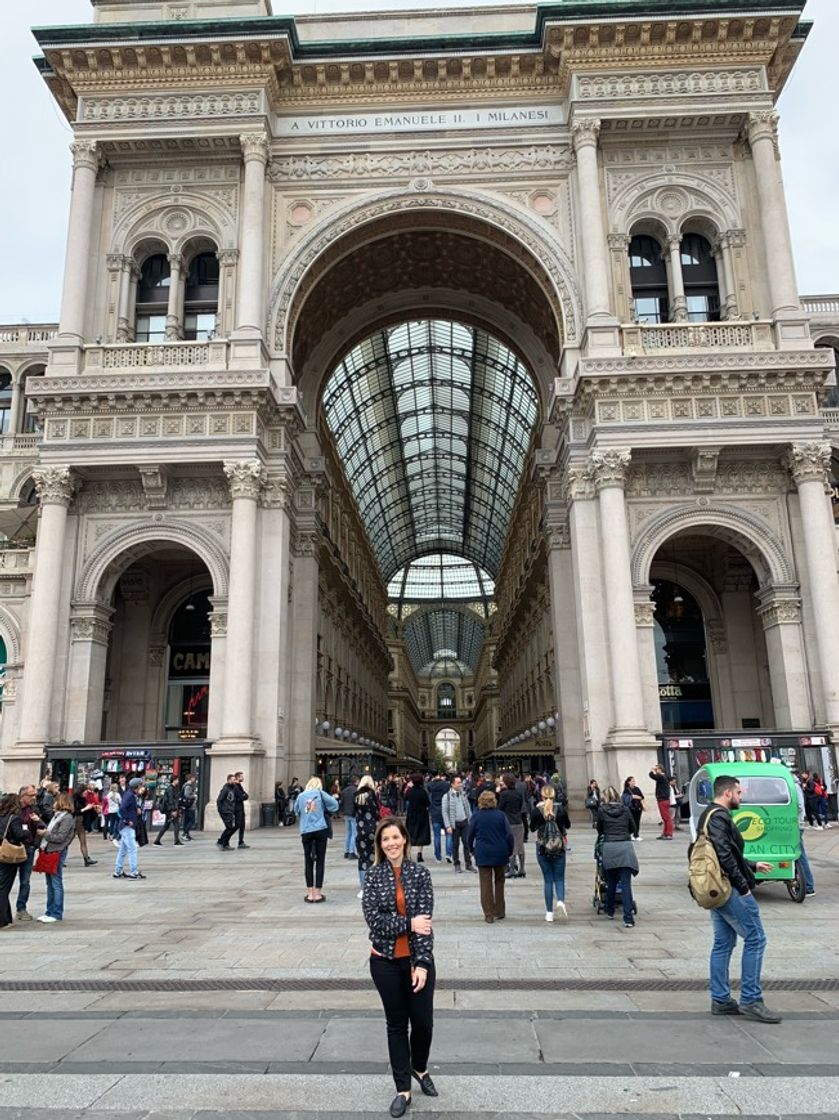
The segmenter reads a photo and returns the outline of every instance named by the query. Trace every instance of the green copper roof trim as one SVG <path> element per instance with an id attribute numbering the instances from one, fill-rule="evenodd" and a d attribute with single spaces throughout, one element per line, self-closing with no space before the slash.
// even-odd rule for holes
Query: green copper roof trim
<path id="1" fill-rule="evenodd" d="M 545 23 L 618 18 L 658 17 L 663 19 L 707 15 L 763 15 L 803 12 L 804 0 L 683 0 L 569 0 L 537 7 L 534 32 L 475 34 L 347 41 L 343 40 L 300 43 L 295 20 L 290 17 L 260 17 L 208 20 L 76 25 L 32 28 L 32 33 L 42 48 L 115 42 L 125 45 L 137 42 L 288 35 L 296 60 L 336 55 L 350 56 L 383 53 L 416 53 L 420 51 L 536 49 L 542 44 Z"/>

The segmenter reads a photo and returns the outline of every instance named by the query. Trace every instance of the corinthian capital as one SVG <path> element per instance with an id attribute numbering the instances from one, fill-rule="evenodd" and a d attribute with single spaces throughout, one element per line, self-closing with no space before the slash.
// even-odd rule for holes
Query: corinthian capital
<path id="1" fill-rule="evenodd" d="M 796 486 L 800 486 L 803 482 L 816 481 L 826 485 L 832 456 L 831 445 L 827 442 L 819 441 L 793 445 L 784 457 L 784 464 L 791 474 Z"/>
<path id="2" fill-rule="evenodd" d="M 750 143 L 753 144 L 764 139 L 769 139 L 777 150 L 779 114 L 773 110 L 759 110 L 750 113 L 748 123 L 748 135 Z"/>
<path id="3" fill-rule="evenodd" d="M 52 466 L 39 468 L 33 472 L 33 478 L 40 505 L 54 504 L 68 506 L 73 498 L 74 484 L 70 468 L 65 466 Z"/>
<path id="4" fill-rule="evenodd" d="M 596 148 L 598 143 L 598 139 L 601 126 L 601 121 L 597 118 L 583 118 L 575 121 L 571 127 L 573 148 L 575 152 L 584 147 L 590 146 Z"/>
<path id="5" fill-rule="evenodd" d="M 239 139 L 244 161 L 257 160 L 263 164 L 263 166 L 267 164 L 269 153 L 268 141 L 264 132 L 240 134 Z"/>
<path id="6" fill-rule="evenodd" d="M 623 448 L 593 452 L 590 459 L 591 469 L 597 491 L 610 487 L 624 488 L 631 460 L 631 450 Z"/>
<path id="7" fill-rule="evenodd" d="M 264 483 L 265 472 L 261 462 L 257 460 L 235 460 L 224 462 L 223 469 L 228 481 L 232 498 L 248 498 L 257 499 Z"/>
<path id="8" fill-rule="evenodd" d="M 95 141 L 83 140 L 71 142 L 70 147 L 73 157 L 73 169 L 86 168 L 96 171 L 99 165 L 99 155 L 98 146 Z"/>

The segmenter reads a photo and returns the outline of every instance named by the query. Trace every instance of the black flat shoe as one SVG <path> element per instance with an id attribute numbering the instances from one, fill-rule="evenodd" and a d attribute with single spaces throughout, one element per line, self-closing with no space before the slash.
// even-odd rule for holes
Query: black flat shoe
<path id="1" fill-rule="evenodd" d="M 395 1097 L 390 1106 L 390 1116 L 396 1118 L 404 1116 L 411 1103 L 410 1097 L 407 1098 L 400 1093 Z"/>
<path id="2" fill-rule="evenodd" d="M 422 1093 L 429 1097 L 436 1097 L 439 1095 L 429 1074 L 427 1073 L 421 1077 L 413 1071 L 413 1076 L 420 1086 Z"/>

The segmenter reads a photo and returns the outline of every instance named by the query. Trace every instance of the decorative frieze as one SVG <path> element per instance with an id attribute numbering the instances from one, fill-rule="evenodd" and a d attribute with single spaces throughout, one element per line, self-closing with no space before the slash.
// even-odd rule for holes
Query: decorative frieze
<path id="1" fill-rule="evenodd" d="M 690 96 L 727 95 L 766 91 L 767 87 L 765 73 L 760 67 L 744 69 L 706 70 L 617 73 L 578 75 L 573 79 L 572 96 L 581 101 L 667 98 Z"/>
<path id="2" fill-rule="evenodd" d="M 259 114 L 263 109 L 263 95 L 259 90 L 228 93 L 214 92 L 200 92 L 185 94 L 151 94 L 104 97 L 85 95 L 80 99 L 79 120 L 86 122 L 167 121 L 195 118 L 245 116 Z"/>
<path id="3" fill-rule="evenodd" d="M 525 146 L 492 146 L 375 152 L 303 153 L 280 156 L 271 161 L 268 178 L 276 184 L 309 180 L 321 180 L 333 183 L 339 178 L 388 181 L 398 177 L 432 176 L 436 179 L 467 176 L 471 178 L 484 176 L 555 175 L 569 172 L 572 165 L 570 149 L 566 145 L 548 144 L 532 144 Z"/>

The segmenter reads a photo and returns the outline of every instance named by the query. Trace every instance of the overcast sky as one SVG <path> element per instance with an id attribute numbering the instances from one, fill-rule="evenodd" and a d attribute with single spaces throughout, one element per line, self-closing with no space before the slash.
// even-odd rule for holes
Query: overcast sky
<path id="1" fill-rule="evenodd" d="M 0 0 L 0 103 L 3 107 L 4 158 L 0 161 L 0 323 L 57 321 L 68 208 L 71 131 L 30 61 L 38 47 L 28 32 L 31 26 L 82 23 L 91 20 L 90 0 Z M 780 101 L 782 153 L 800 290 L 801 294 L 839 292 L 839 218 L 837 214 L 837 185 L 839 181 L 839 64 L 839 0 L 809 0 L 805 14 L 816 25 Z M 441 0 L 293 0 L 287 5 L 275 3 L 275 10 L 296 13 L 442 7 Z M 474 6 L 476 0 L 445 0 L 445 7 Z"/>

